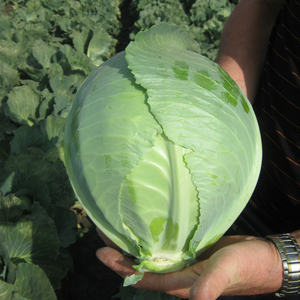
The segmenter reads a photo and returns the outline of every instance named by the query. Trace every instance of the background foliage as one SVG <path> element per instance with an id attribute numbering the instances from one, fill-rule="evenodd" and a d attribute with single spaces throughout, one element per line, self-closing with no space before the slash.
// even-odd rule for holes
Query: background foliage
<path id="1" fill-rule="evenodd" d="M 138 31 L 146 29 L 162 21 L 185 26 L 195 39 L 194 50 L 214 60 L 216 56 L 220 37 L 224 24 L 237 2 L 225 0 L 162 0 L 158 1 L 142 0 L 55 0 L 18 0 L 16 1 L 0 1 L 0 209 L 0 291 L 1 299 L 56 299 L 55 293 L 61 281 L 73 267 L 72 258 L 68 250 L 69 246 L 77 241 L 81 232 L 78 228 L 76 215 L 71 208 L 77 203 L 66 173 L 62 146 L 65 121 L 74 95 L 91 71 L 117 52 L 123 50 Z M 167 299 L 167 295 L 148 294 L 134 289 L 121 290 L 118 297 L 125 299 Z"/>

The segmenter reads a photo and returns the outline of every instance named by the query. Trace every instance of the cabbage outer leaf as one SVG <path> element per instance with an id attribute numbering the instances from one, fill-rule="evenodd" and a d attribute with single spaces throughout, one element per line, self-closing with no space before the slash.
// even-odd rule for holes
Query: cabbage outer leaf
<path id="1" fill-rule="evenodd" d="M 243 93 L 227 73 L 211 60 L 187 50 L 191 41 L 184 29 L 163 23 L 145 32 L 140 32 L 136 37 L 135 41 L 126 48 L 126 59 L 135 77 L 137 83 L 146 89 L 151 112 L 162 127 L 165 134 L 174 144 L 193 150 L 184 156 L 191 173 L 193 182 L 199 192 L 200 204 L 200 223 L 196 232 L 190 242 L 190 251 L 193 255 L 197 255 L 219 239 L 239 215 L 251 196 L 257 182 L 261 164 L 261 141 L 257 121 L 251 106 Z"/>
<path id="2" fill-rule="evenodd" d="M 137 256 L 141 256 L 138 244 L 138 237 L 131 234 L 120 216 L 119 209 L 119 195 L 122 183 L 125 178 L 132 169 L 154 145 L 154 139 L 162 130 L 149 112 L 149 108 L 145 104 L 145 93 L 143 89 L 134 83 L 133 77 L 127 65 L 123 52 L 110 59 L 92 72 L 76 95 L 67 119 L 65 134 L 65 162 L 71 183 L 77 196 L 87 213 L 96 225 L 114 242 L 128 253 Z"/>

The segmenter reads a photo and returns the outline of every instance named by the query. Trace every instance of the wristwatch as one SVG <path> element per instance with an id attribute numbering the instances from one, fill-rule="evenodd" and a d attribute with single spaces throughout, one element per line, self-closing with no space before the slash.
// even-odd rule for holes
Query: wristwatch
<path id="1" fill-rule="evenodd" d="M 283 267 L 283 274 L 284 276 L 282 289 L 278 293 L 274 294 L 279 297 L 291 296 L 300 294 L 300 248 L 295 238 L 288 233 L 284 234 L 270 235 L 266 236 L 266 239 L 271 240 L 276 246 L 280 253 L 282 261 Z"/>

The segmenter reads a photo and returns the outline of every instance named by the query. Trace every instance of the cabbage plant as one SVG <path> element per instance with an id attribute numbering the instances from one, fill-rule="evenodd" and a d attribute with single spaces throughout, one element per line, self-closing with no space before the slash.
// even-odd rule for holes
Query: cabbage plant
<path id="1" fill-rule="evenodd" d="M 146 31 L 138 33 L 134 41 L 129 44 L 126 49 L 108 60 L 93 71 L 80 88 L 73 102 L 67 121 L 65 135 L 65 162 L 73 188 L 84 209 L 93 221 L 110 239 L 127 253 L 135 257 L 139 274 L 128 277 L 124 285 L 132 284 L 141 279 L 145 271 L 156 272 L 168 272 L 181 269 L 193 263 L 198 255 L 217 241 L 231 225 L 242 211 L 252 194 L 259 176 L 262 155 L 260 134 L 256 118 L 248 100 L 230 76 L 215 63 L 201 55 L 188 50 L 193 41 L 184 28 L 161 23 Z"/>

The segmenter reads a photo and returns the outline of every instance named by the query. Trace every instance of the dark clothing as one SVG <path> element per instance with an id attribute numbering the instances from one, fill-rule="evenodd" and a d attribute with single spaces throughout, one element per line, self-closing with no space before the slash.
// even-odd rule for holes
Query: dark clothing
<path id="1" fill-rule="evenodd" d="M 263 146 L 263 162 L 261 174 L 258 183 L 251 200 L 237 221 L 235 226 L 240 227 L 238 234 L 250 234 L 264 236 L 271 233 L 286 233 L 300 229 L 300 0 L 288 0 L 284 5 L 277 19 L 270 37 L 269 45 L 260 85 L 255 102 L 254 107 L 261 131 Z M 272 300 L 279 299 L 272 293 L 271 295 L 220 297 L 219 300 Z M 292 300 L 300 300 L 300 295 L 286 298 Z"/>
<path id="2" fill-rule="evenodd" d="M 261 83 L 254 106 L 261 131 L 263 146 L 263 163 L 261 173 L 257 187 L 249 204 L 249 208 L 254 208 L 264 222 L 270 226 L 271 233 L 289 232 L 300 229 L 300 1 L 296 0 L 286 1 L 275 24 L 271 35 L 266 59 L 262 75 Z"/>

